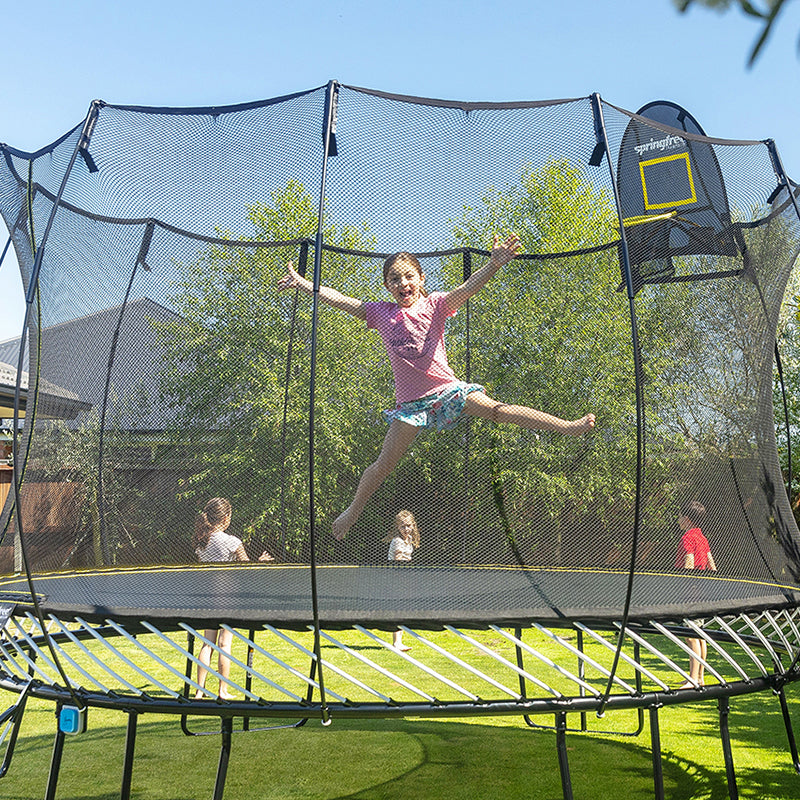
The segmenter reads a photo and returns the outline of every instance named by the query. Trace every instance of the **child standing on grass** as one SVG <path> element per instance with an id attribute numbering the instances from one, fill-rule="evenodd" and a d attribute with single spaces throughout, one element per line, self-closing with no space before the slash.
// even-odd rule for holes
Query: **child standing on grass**
<path id="1" fill-rule="evenodd" d="M 412 560 L 413 553 L 420 545 L 420 536 L 416 520 L 413 514 L 407 510 L 402 510 L 396 514 L 394 522 L 394 529 L 390 539 L 388 554 L 388 561 L 397 561 L 408 562 Z M 406 653 L 411 648 L 402 642 L 402 630 L 393 631 L 393 647 Z"/>
<path id="2" fill-rule="evenodd" d="M 679 513 L 678 524 L 683 534 L 681 540 L 676 561 L 676 568 L 708 570 L 716 571 L 717 568 L 707 539 L 700 528 L 700 524 L 706 513 L 705 507 L 697 501 L 692 501 Z M 704 662 L 707 656 L 707 644 L 705 640 L 696 638 L 688 638 L 687 643 L 696 657 L 690 657 L 689 672 L 691 681 L 686 681 L 680 688 L 693 688 L 695 683 L 700 686 L 704 685 Z"/>
<path id="3" fill-rule="evenodd" d="M 322 285 L 319 290 L 319 299 L 328 305 L 363 320 L 381 335 L 393 370 L 397 407 L 384 413 L 390 426 L 377 460 L 364 470 L 351 504 L 333 522 L 333 536 L 341 540 L 356 522 L 368 500 L 392 472 L 422 427 L 445 429 L 455 424 L 463 414 L 528 428 L 577 435 L 590 431 L 595 426 L 595 415 L 589 414 L 571 422 L 525 406 L 505 404 L 488 397 L 483 386 L 459 381 L 448 364 L 444 341 L 445 323 L 508 262 L 515 258 L 520 248 L 519 237 L 512 235 L 502 242 L 495 236 L 490 261 L 454 290 L 427 294 L 424 287 L 425 277 L 419 260 L 410 253 L 402 252 L 389 257 L 383 267 L 384 284 L 394 302 L 364 302 Z M 311 295 L 314 291 L 312 282 L 296 273 L 290 261 L 286 274 L 277 283 L 279 290 L 298 288 Z"/>

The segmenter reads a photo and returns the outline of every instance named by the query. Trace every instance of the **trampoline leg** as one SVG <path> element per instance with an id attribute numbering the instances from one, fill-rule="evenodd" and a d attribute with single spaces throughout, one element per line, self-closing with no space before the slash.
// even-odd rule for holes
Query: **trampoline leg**
<path id="1" fill-rule="evenodd" d="M 213 800 L 222 800 L 226 779 L 231 748 L 233 724 L 232 718 L 222 718 L 221 725 L 222 742 L 214 792 Z"/>
<path id="2" fill-rule="evenodd" d="M 65 735 L 59 728 L 56 733 L 51 760 L 50 769 L 46 791 L 45 800 L 55 800 L 58 780 L 63 752 Z"/>
<path id="3" fill-rule="evenodd" d="M 728 719 L 730 711 L 730 703 L 728 697 L 720 697 L 718 703 L 719 707 L 720 727 L 720 731 L 723 748 L 723 752 L 726 769 L 726 775 L 730 800 L 738 800 L 739 797 L 734 766 L 729 731 L 729 724 Z"/>
<path id="4" fill-rule="evenodd" d="M 245 682 L 245 686 L 248 691 L 251 691 L 252 687 L 252 671 L 254 660 L 254 649 L 252 643 L 255 637 L 255 630 L 251 628 L 248 632 L 247 658 L 246 659 L 247 669 Z M 244 717 L 242 723 L 242 728 L 245 732 L 250 730 L 250 717 Z"/>
<path id="5" fill-rule="evenodd" d="M 566 743 L 567 716 L 566 712 L 560 712 L 556 714 L 556 741 L 563 796 L 565 800 L 573 800 L 573 794 L 568 759 Z"/>
<path id="6" fill-rule="evenodd" d="M 788 706 L 783 687 L 781 687 L 777 692 L 780 702 L 785 727 L 787 734 L 791 756 L 794 768 L 796 772 L 800 773 L 800 759 L 798 756 L 798 751 Z"/>
<path id="7" fill-rule="evenodd" d="M 129 711 L 128 723 L 127 726 L 125 751 L 121 792 L 120 796 L 121 800 L 129 800 L 131 790 L 135 743 L 137 730 L 138 717 L 138 713 L 134 711 Z"/>
<path id="8" fill-rule="evenodd" d="M 654 794 L 655 800 L 665 800 L 663 777 L 662 752 L 660 736 L 659 715 L 659 706 L 654 706 L 649 709 L 651 741 L 651 747 L 653 768 L 654 788 Z"/>
<path id="9" fill-rule="evenodd" d="M 584 645 L 583 632 L 579 627 L 577 630 L 577 646 L 582 656 L 584 653 Z M 578 660 L 578 676 L 581 680 L 585 680 L 585 666 L 584 659 L 579 657 Z M 580 728 L 582 732 L 588 731 L 587 716 L 586 712 L 581 712 L 580 717 Z M 580 695 L 584 697 L 585 693 L 584 687 L 581 684 L 580 689 Z"/>

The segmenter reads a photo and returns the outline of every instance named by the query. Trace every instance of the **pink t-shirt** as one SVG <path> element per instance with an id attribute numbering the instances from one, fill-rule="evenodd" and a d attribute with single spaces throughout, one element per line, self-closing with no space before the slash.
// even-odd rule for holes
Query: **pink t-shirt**
<path id="1" fill-rule="evenodd" d="M 683 568 L 685 563 L 685 556 L 691 553 L 694 557 L 694 568 L 704 570 L 707 568 L 708 558 L 710 551 L 709 543 L 700 528 L 691 528 L 683 535 L 676 560 L 676 567 Z"/>
<path id="2" fill-rule="evenodd" d="M 392 302 L 382 301 L 364 303 L 367 327 L 378 331 L 387 350 L 394 376 L 396 399 L 398 404 L 421 398 L 434 393 L 457 380 L 447 361 L 444 340 L 445 321 L 456 313 L 447 306 L 445 293 L 435 292 L 426 297 L 421 297 L 411 308 L 403 308 Z"/>

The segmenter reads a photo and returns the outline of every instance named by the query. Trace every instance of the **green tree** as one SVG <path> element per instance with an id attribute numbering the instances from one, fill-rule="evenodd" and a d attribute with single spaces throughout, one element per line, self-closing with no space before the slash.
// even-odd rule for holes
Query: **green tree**
<path id="1" fill-rule="evenodd" d="M 628 547 L 636 480 L 636 400 L 631 316 L 619 262 L 617 216 L 611 197 L 573 164 L 556 161 L 524 174 L 518 184 L 486 194 L 481 208 L 468 209 L 454 231 L 457 243 L 489 240 L 494 229 L 520 231 L 528 257 L 511 262 L 471 304 L 472 353 L 475 376 L 497 400 L 526 404 L 571 419 L 593 410 L 597 415 L 597 430 L 591 437 L 575 439 L 476 425 L 472 472 L 477 480 L 495 489 L 501 484 L 515 542 L 528 563 L 597 563 L 617 547 Z M 647 390 L 648 416 L 658 430 L 658 398 L 669 394 L 664 365 L 671 360 L 674 337 L 688 307 L 686 295 L 649 286 L 637 295 L 636 308 Z M 651 438 L 646 475 L 655 486 L 670 482 L 663 452 L 671 448 L 662 433 Z M 483 509 L 475 511 L 475 528 L 489 527 L 497 492 L 475 490 Z M 456 318 L 451 329 L 451 352 L 463 362 L 466 318 Z M 669 527 L 663 517 L 650 520 L 648 536 L 668 536 Z M 444 268 L 455 283 L 458 266 L 452 258 Z"/>
<path id="2" fill-rule="evenodd" d="M 774 402 L 776 421 L 776 430 L 782 467 L 787 483 L 791 474 L 790 499 L 795 517 L 800 519 L 800 439 L 797 435 L 800 431 L 800 270 L 795 266 L 781 311 L 777 342 L 781 363 L 781 376 L 776 367 L 774 379 Z M 789 440 L 787 443 L 787 427 Z"/>
<path id="3" fill-rule="evenodd" d="M 288 260 L 298 261 L 302 245 L 254 246 L 214 243 L 196 261 L 180 265 L 171 301 L 182 321 L 158 327 L 167 353 L 163 386 L 164 401 L 177 413 L 170 434 L 177 446 L 188 453 L 191 475 L 184 483 L 183 496 L 200 508 L 210 495 L 226 495 L 232 500 L 235 519 L 244 520 L 244 535 L 272 548 L 282 548 L 285 556 L 302 557 L 308 540 L 308 410 L 311 334 L 311 299 L 278 293 L 275 286 Z M 316 445 L 321 457 L 316 465 L 320 496 L 334 498 L 321 512 L 321 520 L 329 525 L 336 499 L 343 500 L 342 476 L 358 473 L 364 440 L 382 434 L 377 414 L 379 389 L 391 385 L 387 366 L 378 358 L 364 357 L 376 348 L 364 344 L 368 334 L 356 320 L 322 306 L 316 392 Z M 276 243 L 314 236 L 317 216 L 310 195 L 293 181 L 267 202 L 248 209 L 253 241 Z M 323 255 L 323 275 L 337 285 L 358 285 L 363 293 L 374 277 L 365 259 L 327 250 Z M 351 251 L 370 248 L 369 232 L 353 228 L 328 228 L 323 232 L 327 245 Z M 335 453 L 335 470 L 325 455 Z"/>
<path id="4" fill-rule="evenodd" d="M 140 511 L 141 492 L 130 482 L 127 468 L 131 450 L 130 438 L 121 431 L 114 420 L 107 423 L 102 434 L 99 414 L 95 408 L 76 425 L 59 420 L 42 419 L 36 422 L 35 447 L 27 464 L 21 492 L 29 554 L 35 569 L 90 566 L 99 567 L 135 561 L 136 546 L 145 544 L 138 524 L 143 521 Z M 156 552 L 152 542 L 141 548 L 147 551 L 146 560 L 153 560 Z M 57 516 L 60 528 L 51 533 L 48 519 Z M 65 521 L 74 517 L 74 531 L 64 529 Z M 47 561 L 39 562 L 39 553 L 43 553 Z"/>
<path id="5" fill-rule="evenodd" d="M 744 14 L 762 23 L 762 30 L 752 49 L 748 59 L 748 66 L 752 66 L 762 51 L 775 25 L 781 10 L 788 4 L 789 0 L 762 0 L 761 7 L 749 0 L 672 0 L 681 13 L 685 12 L 693 5 L 701 5 L 721 12 L 728 11 L 732 5 L 738 5 Z M 800 39 L 798 39 L 798 49 L 800 49 Z"/>
<path id="6" fill-rule="evenodd" d="M 617 216 L 611 194 L 580 166 L 556 160 L 525 171 L 515 183 L 493 189 L 452 223 L 452 254 L 423 258 L 428 290 L 452 288 L 462 282 L 468 253 L 476 270 L 488 254 L 479 254 L 497 232 L 519 232 L 525 254 L 509 264 L 448 323 L 448 357 L 458 377 L 483 384 L 497 401 L 527 405 L 571 419 L 594 410 L 598 427 L 593 435 L 575 439 L 469 420 L 441 435 L 422 435 L 371 502 L 345 545 L 335 548 L 330 536 L 319 536 L 319 558 L 385 559 L 380 541 L 398 508 L 411 505 L 424 536 L 420 560 L 463 559 L 481 563 L 596 564 L 629 545 L 635 492 L 638 437 L 631 315 L 619 261 Z M 182 321 L 159 328 L 168 353 L 162 393 L 176 415 L 169 436 L 187 455 L 182 498 L 199 509 L 210 495 L 229 496 L 246 539 L 258 540 L 250 550 L 278 548 L 280 557 L 304 560 L 308 556 L 311 298 L 277 293 L 274 286 L 289 259 L 297 260 L 303 244 L 275 244 L 312 236 L 316 223 L 315 206 L 302 186 L 292 183 L 265 203 L 249 209 L 253 238 L 244 244 L 213 243 L 199 259 L 180 264 L 170 300 Z M 746 457 L 753 444 L 753 395 L 763 388 L 763 349 L 748 339 L 764 329 L 763 303 L 752 281 L 692 279 L 726 266 L 708 256 L 675 258 L 679 281 L 643 285 L 634 300 L 642 357 L 647 442 L 644 535 L 655 540 L 672 537 L 675 505 L 692 489 L 695 473 L 709 461 Z M 362 471 L 378 454 L 387 429 L 379 411 L 392 404 L 392 375 L 377 335 L 346 314 L 320 306 L 317 356 L 314 465 L 317 522 L 323 532 L 349 503 Z M 384 295 L 379 260 L 364 254 L 373 244 L 366 227 L 336 229 L 326 225 L 322 281 L 352 296 L 377 299 Z M 750 250 L 758 250 L 757 234 L 751 233 Z M 786 255 L 764 251 L 763 259 Z"/>

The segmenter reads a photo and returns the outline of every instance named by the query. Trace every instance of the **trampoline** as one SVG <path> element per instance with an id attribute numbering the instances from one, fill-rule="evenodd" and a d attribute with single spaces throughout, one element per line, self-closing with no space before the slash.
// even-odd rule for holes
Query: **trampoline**
<path id="1" fill-rule="evenodd" d="M 115 708 L 129 718 L 121 797 L 131 793 L 137 719 L 147 713 L 173 714 L 189 735 L 218 732 L 222 741 L 214 798 L 222 798 L 235 720 L 293 725 L 358 717 L 518 715 L 533 729 L 552 716 L 565 799 L 572 797 L 566 734 L 604 729 L 588 713 L 632 712 L 637 736 L 649 714 L 655 797 L 662 797 L 659 709 L 704 699 L 717 702 L 731 798 L 738 791 L 726 719 L 733 697 L 766 689 L 778 696 L 795 769 L 800 765 L 783 686 L 800 678 L 800 540 L 781 465 L 792 439 L 776 383 L 782 304 L 800 249 L 799 189 L 785 174 L 774 142 L 712 139 L 686 110 L 662 100 L 631 113 L 598 97 L 502 103 L 471 103 L 402 96 L 332 82 L 297 94 L 229 107 L 152 108 L 93 102 L 82 123 L 36 153 L 0 144 L 0 207 L 26 286 L 26 326 L 18 339 L 0 343 L 0 360 L 16 375 L 13 478 L 0 518 L 0 686 L 15 700 L 0 717 L 6 774 L 28 697 L 51 699 L 59 712 L 47 797 L 55 796 L 65 738 L 82 730 L 88 707 Z M 365 301 L 386 300 L 383 259 L 402 250 L 416 255 L 429 293 L 451 291 L 490 262 L 493 235 L 518 234 L 522 250 L 446 323 L 447 354 L 457 378 L 484 385 L 489 396 L 570 419 L 596 414 L 595 429 L 575 438 L 469 418 L 447 431 L 420 433 L 392 474 L 377 489 L 343 542 L 330 534 L 387 434 L 382 411 L 394 405 L 392 375 L 377 335 L 319 299 L 323 285 Z M 200 564 L 192 537 L 194 520 L 211 497 L 231 501 L 229 528 L 252 563 Z M 684 569 L 681 518 L 689 501 L 705 509 L 702 526 L 718 570 Z M 415 514 L 422 541 L 408 564 L 386 560 L 393 519 L 401 508 Z M 290 260 L 311 283 L 310 293 L 276 290 Z M 230 676 L 200 657 L 221 652 L 216 630 L 233 640 Z M 412 650 L 391 644 L 398 629 Z M 704 681 L 690 672 L 702 661 Z"/>
<path id="2" fill-rule="evenodd" d="M 574 620 L 610 624 L 619 618 L 619 608 L 625 597 L 629 573 L 619 570 L 566 570 L 522 568 L 411 566 L 323 565 L 317 568 L 317 595 L 321 624 L 328 629 L 358 625 L 392 630 L 399 618 L 410 627 L 434 628 L 446 623 L 481 627 L 490 623 L 513 627 L 535 622 L 550 624 Z M 146 620 L 164 626 L 177 619 L 208 628 L 222 621 L 240 627 L 264 623 L 288 629 L 306 629 L 312 600 L 308 570 L 306 565 L 237 565 L 90 571 L 34 576 L 41 613 L 63 617 L 73 614 L 98 624 L 109 618 L 128 621 Z M 714 613 L 736 588 L 741 613 L 796 607 L 799 593 L 796 587 L 740 581 L 722 576 L 666 573 L 640 575 L 630 602 L 629 620 L 674 619 L 683 613 L 687 597 L 698 615 Z M 25 577 L 0 580 L 0 602 L 32 603 Z M 154 572 L 170 589 L 170 597 L 154 589 Z M 503 586 L 502 604 L 490 590 L 491 585 Z M 586 604 L 576 606 L 576 597 Z"/>

